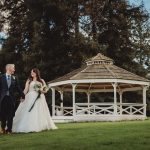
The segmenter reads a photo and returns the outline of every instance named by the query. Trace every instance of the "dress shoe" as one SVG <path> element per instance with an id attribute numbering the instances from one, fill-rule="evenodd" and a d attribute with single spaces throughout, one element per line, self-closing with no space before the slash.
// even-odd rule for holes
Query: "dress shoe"
<path id="1" fill-rule="evenodd" d="M 9 135 L 13 134 L 10 132 L 5 133 L 8 135 Z"/>
<path id="2" fill-rule="evenodd" d="M 12 132 L 8 130 L 6 130 L 6 134 L 10 135 L 11 133 L 12 135 Z"/>
<path id="3" fill-rule="evenodd" d="M 1 129 L 1 133 L 4 134 L 6 134 L 6 130 L 5 129 Z"/>

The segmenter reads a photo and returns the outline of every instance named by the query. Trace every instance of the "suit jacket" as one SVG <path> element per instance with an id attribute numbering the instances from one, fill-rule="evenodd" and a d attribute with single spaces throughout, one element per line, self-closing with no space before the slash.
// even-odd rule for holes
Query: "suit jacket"
<path id="1" fill-rule="evenodd" d="M 11 83 L 10 87 L 8 87 L 6 74 L 2 74 L 4 75 L 1 75 L 0 80 L 0 112 L 1 110 L 1 104 L 4 98 L 8 93 L 9 90 L 9 96 L 10 96 L 12 101 L 14 104 L 15 106 L 16 99 L 14 93 L 17 92 L 19 93 L 20 97 L 24 98 L 24 94 L 19 84 L 17 77 L 16 77 L 12 75 L 11 78 Z"/>

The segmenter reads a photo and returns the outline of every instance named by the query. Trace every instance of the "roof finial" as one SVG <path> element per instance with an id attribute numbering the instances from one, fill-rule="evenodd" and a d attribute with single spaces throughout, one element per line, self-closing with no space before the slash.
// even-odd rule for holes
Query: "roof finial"
<path id="1" fill-rule="evenodd" d="M 100 53 L 97 54 L 97 55 L 86 61 L 87 65 L 90 65 L 97 64 L 95 65 L 99 64 L 112 65 L 113 64 L 113 60 L 110 58 L 105 56 Z"/>

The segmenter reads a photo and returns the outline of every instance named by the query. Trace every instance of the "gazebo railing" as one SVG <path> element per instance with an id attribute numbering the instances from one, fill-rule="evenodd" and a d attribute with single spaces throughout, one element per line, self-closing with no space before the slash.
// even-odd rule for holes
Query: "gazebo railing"
<path id="1" fill-rule="evenodd" d="M 76 103 L 76 108 L 75 106 L 76 110 L 76 115 L 87 115 L 85 114 L 92 115 L 104 115 L 108 114 L 110 115 L 111 113 L 111 116 L 114 112 L 114 103 L 88 103 L 90 104 L 86 103 Z"/>
<path id="2" fill-rule="evenodd" d="M 56 104 L 55 108 L 56 116 L 73 116 L 73 107 L 65 107 L 57 106 Z"/>
<path id="3" fill-rule="evenodd" d="M 75 103 L 75 113 L 76 117 L 78 115 L 114 115 L 115 104 L 113 103 Z M 144 104 L 134 103 L 117 103 L 117 115 L 144 115 Z M 57 106 L 56 104 L 55 108 L 56 116 L 73 116 L 73 107 L 65 107 Z"/>
<path id="4" fill-rule="evenodd" d="M 117 106 L 118 114 L 127 115 L 144 115 L 144 104 L 136 103 L 118 103 Z"/>
<path id="5" fill-rule="evenodd" d="M 88 115 L 86 114 L 91 115 L 113 115 L 114 113 L 115 106 L 114 103 L 88 103 L 90 104 L 86 103 L 76 103 L 75 109 L 76 115 Z M 117 115 L 144 115 L 144 106 L 143 104 L 131 103 L 117 103 Z"/>

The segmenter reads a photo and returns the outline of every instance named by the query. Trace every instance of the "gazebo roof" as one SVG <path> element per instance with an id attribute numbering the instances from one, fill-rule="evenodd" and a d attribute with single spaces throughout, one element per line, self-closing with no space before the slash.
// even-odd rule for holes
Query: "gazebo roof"
<path id="1" fill-rule="evenodd" d="M 149 80 L 145 78 L 139 76 L 126 70 L 116 66 L 113 64 L 113 60 L 110 58 L 105 56 L 100 53 L 99 53 L 94 57 L 86 61 L 87 65 L 84 65 L 84 66 L 69 73 L 61 77 L 56 79 L 49 82 L 49 84 L 62 81 L 71 80 L 82 80 L 99 79 L 116 79 L 131 80 L 138 81 L 149 82 Z"/>
<path id="2" fill-rule="evenodd" d="M 63 91 L 71 91 L 72 89 L 72 84 L 77 84 L 76 89 L 76 91 L 81 92 L 110 92 L 114 90 L 114 83 L 117 84 L 117 91 L 134 91 L 141 90 L 143 86 L 149 86 L 149 80 L 139 76 L 126 70 L 116 66 L 113 64 L 113 60 L 105 56 L 100 53 L 99 52 L 96 56 L 86 61 L 86 65 L 67 74 L 61 77 L 56 79 L 49 82 L 49 87 L 55 87 L 55 89 L 59 91 L 63 89 Z"/>

